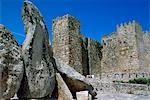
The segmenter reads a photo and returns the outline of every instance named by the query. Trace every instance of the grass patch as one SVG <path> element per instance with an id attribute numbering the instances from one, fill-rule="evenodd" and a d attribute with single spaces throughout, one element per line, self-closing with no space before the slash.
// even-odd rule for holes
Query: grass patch
<path id="1" fill-rule="evenodd" d="M 139 84 L 146 84 L 150 85 L 150 78 L 136 78 L 131 80 L 130 80 L 126 82 L 127 81 L 117 80 L 112 81 L 115 83 L 126 83 Z"/>

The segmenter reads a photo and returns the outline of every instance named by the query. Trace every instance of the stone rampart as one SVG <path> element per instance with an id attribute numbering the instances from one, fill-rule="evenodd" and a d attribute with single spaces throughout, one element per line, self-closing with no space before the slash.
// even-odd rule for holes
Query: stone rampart
<path id="1" fill-rule="evenodd" d="M 138 84 L 121 83 L 116 83 L 106 82 L 101 80 L 97 78 L 90 78 L 90 79 L 88 78 L 89 81 L 94 85 L 97 90 L 103 93 L 109 93 L 107 92 L 112 93 L 122 93 L 133 94 L 137 94 L 150 95 L 150 85 Z"/>
<path id="2" fill-rule="evenodd" d="M 98 76 L 103 80 L 107 80 L 111 81 L 116 80 L 122 80 L 127 81 L 131 79 L 138 78 L 149 78 L 150 77 L 150 73 L 148 72 L 141 72 L 133 73 L 129 73 L 121 72 L 123 73 L 119 72 L 121 73 L 102 73 L 101 76 Z"/>

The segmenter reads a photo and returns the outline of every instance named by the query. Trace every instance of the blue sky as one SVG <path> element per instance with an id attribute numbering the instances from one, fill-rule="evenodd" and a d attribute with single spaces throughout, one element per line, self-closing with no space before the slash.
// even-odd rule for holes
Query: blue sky
<path id="1" fill-rule="evenodd" d="M 116 27 L 116 25 L 121 23 L 124 22 L 128 22 L 134 20 L 135 20 L 142 25 L 143 30 L 146 31 L 146 30 L 150 31 L 150 0 L 29 0 L 31 1 L 36 5 L 44 17 L 49 33 L 50 39 L 52 40 L 51 32 L 52 26 L 52 19 L 56 18 L 58 16 L 62 16 L 66 14 L 69 14 L 76 17 L 76 18 L 80 20 L 81 26 L 81 33 L 88 37 L 89 37 L 95 40 L 100 41 L 103 35 L 110 34 L 110 33 L 115 31 Z M 25 37 L 23 25 L 21 17 L 21 9 L 23 5 L 23 0 L 0 0 L 0 23 L 3 24 L 12 32 L 19 43 L 20 45 L 23 42 Z"/>

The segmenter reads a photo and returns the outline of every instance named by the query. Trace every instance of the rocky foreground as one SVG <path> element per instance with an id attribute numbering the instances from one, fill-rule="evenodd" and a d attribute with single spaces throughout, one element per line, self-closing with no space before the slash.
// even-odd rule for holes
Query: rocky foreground
<path id="1" fill-rule="evenodd" d="M 26 35 L 26 38 L 22 46 L 23 47 L 19 46 L 15 39 L 14 39 L 12 34 L 5 26 L 1 25 L 0 26 L 0 100 L 4 100 L 12 98 L 16 93 L 18 97 L 18 98 L 22 100 L 28 100 L 32 99 L 41 100 L 49 100 L 49 98 L 56 98 L 59 100 L 71 100 L 76 97 L 75 96 L 76 92 L 86 90 L 90 93 L 93 97 L 96 96 L 96 92 L 94 91 L 94 87 L 87 81 L 85 80 L 85 76 L 82 75 L 75 70 L 70 66 L 58 60 L 53 56 L 53 52 L 50 45 L 49 40 L 48 33 L 43 17 L 39 11 L 31 2 L 25 0 L 24 5 L 22 11 L 22 18 Z"/>
<path id="2" fill-rule="evenodd" d="M 132 94 L 118 93 L 103 93 L 99 91 L 96 93 L 98 93 L 94 100 L 150 100 L 150 95 L 136 95 Z M 17 99 L 19 98 L 15 97 L 13 98 L 11 99 L 13 100 Z M 52 100 L 57 100 L 53 98 L 54 99 L 49 99 Z"/>

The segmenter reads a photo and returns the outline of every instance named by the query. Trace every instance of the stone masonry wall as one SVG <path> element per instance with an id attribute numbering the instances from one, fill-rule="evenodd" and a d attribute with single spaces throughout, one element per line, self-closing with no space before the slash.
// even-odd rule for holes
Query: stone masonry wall
<path id="1" fill-rule="evenodd" d="M 73 17 L 69 15 L 65 15 L 65 16 L 57 18 L 53 21 L 53 39 L 52 46 L 54 54 L 55 57 L 60 60 L 71 66 L 79 72 L 84 75 L 94 74 L 99 74 L 100 72 L 100 63 L 102 55 L 101 52 L 101 44 L 98 42 L 88 38 L 80 34 L 80 22 L 76 19 Z"/>
<path id="2" fill-rule="evenodd" d="M 150 72 L 141 72 L 133 73 L 119 72 L 118 73 L 116 72 L 112 73 L 101 73 L 101 77 L 100 74 L 98 77 L 102 80 L 107 81 L 120 80 L 127 81 L 131 79 L 140 78 L 149 78 L 150 76 Z"/>
<path id="3" fill-rule="evenodd" d="M 88 38 L 82 35 L 80 36 L 82 37 L 80 37 L 82 41 L 82 57 L 83 71 L 83 75 L 85 75 L 85 76 L 90 74 L 89 69 L 89 64 L 88 51 Z"/>
<path id="4" fill-rule="evenodd" d="M 95 85 L 95 88 L 99 91 L 103 93 L 122 93 L 133 94 L 137 94 L 150 95 L 150 87 L 149 85 L 137 84 L 120 83 L 115 83 L 105 82 L 101 80 L 96 78 L 93 78 L 89 79 L 89 78 L 86 80 L 90 81 L 90 84 L 91 82 L 94 87 Z"/>
<path id="5" fill-rule="evenodd" d="M 55 57 L 59 60 L 61 60 L 67 64 L 69 64 L 69 54 L 68 56 L 69 52 L 69 46 L 68 48 L 69 40 L 68 25 L 68 19 L 69 18 L 65 17 L 59 20 L 54 20 L 52 25 L 54 26 L 52 26 L 53 30 L 53 34 L 52 47 L 54 55 L 54 57 Z"/>
<path id="6" fill-rule="evenodd" d="M 118 54 L 116 52 L 118 51 L 114 48 L 117 48 L 117 36 L 116 38 L 117 34 L 116 33 L 112 33 L 111 35 L 103 37 L 102 43 L 103 47 L 102 52 L 102 59 L 101 64 L 102 72 L 107 72 L 107 71 L 111 72 L 114 68 L 117 68 L 114 66 L 118 66 L 118 61 L 117 57 L 118 59 Z"/>
<path id="7" fill-rule="evenodd" d="M 103 37 L 102 40 L 102 45 L 98 42 L 84 36 L 80 34 L 80 22 L 76 19 L 73 17 L 69 15 L 65 15 L 65 16 L 57 18 L 53 21 L 53 39 L 52 46 L 54 54 L 54 55 L 57 59 L 62 61 L 71 66 L 79 72 L 84 75 L 99 75 L 103 73 L 132 73 L 145 72 L 149 72 L 150 68 L 150 45 L 149 47 L 150 41 L 150 37 L 149 33 L 145 34 L 142 30 L 141 26 L 133 20 L 132 24 L 130 21 L 128 24 L 124 23 L 119 26 L 117 26 L 117 30 L 111 34 Z"/>
<path id="8" fill-rule="evenodd" d="M 130 21 L 127 25 L 125 22 L 124 26 L 122 23 L 121 25 L 117 27 L 117 32 L 115 32 L 110 35 L 103 37 L 102 43 L 103 41 L 102 57 L 103 55 L 101 64 L 102 68 L 102 72 L 107 73 L 120 72 L 124 72 L 129 73 L 141 71 L 148 68 L 149 70 L 150 66 L 148 65 L 149 61 L 148 58 L 150 57 L 149 54 L 149 46 L 147 46 L 149 39 L 149 37 L 145 36 L 145 38 L 147 38 L 145 42 L 146 46 L 144 46 L 144 33 L 143 33 L 140 25 L 134 21 L 131 23 Z M 146 48 L 148 54 L 146 60 L 144 54 Z"/>
<path id="9" fill-rule="evenodd" d="M 149 95 L 150 93 L 150 86 L 146 85 L 138 84 L 130 84 L 124 83 L 120 84 L 116 83 L 101 83 L 99 87 L 102 87 L 98 89 L 100 89 L 100 91 L 104 92 L 119 93 L 135 94 L 140 94 Z"/>
<path id="10" fill-rule="evenodd" d="M 141 70 L 145 72 L 149 70 L 150 70 L 150 33 L 147 32 L 142 34 L 144 34 L 143 37 L 143 41 L 144 39 L 143 43 L 144 49 L 142 53 L 141 52 L 142 55 L 142 59 L 141 63 L 142 63 L 144 67 L 139 70 Z"/>
<path id="11" fill-rule="evenodd" d="M 90 75 L 94 75 L 102 73 L 101 72 L 101 60 L 102 56 L 101 49 L 102 47 L 100 43 L 89 38 L 88 39 L 88 55 L 89 63 L 88 61 L 89 65 L 89 69 Z"/>
<path id="12" fill-rule="evenodd" d="M 53 21 L 53 39 L 52 46 L 54 54 L 54 58 L 55 56 L 57 59 L 62 61 L 71 66 L 75 69 L 82 74 L 83 74 L 82 56 L 82 50 L 81 41 L 82 41 L 80 37 L 80 24 L 78 20 L 73 17 L 69 15 L 65 15 L 65 16 L 57 18 Z"/>

